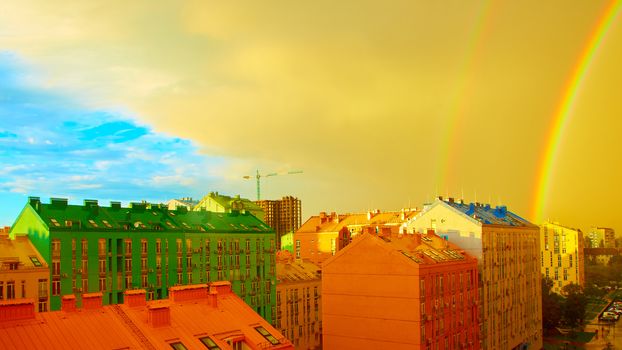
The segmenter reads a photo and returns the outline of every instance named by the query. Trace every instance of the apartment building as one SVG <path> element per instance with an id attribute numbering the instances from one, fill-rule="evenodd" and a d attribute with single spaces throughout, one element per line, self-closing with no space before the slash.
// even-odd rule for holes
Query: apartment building
<path id="1" fill-rule="evenodd" d="M 264 211 L 264 220 L 268 225 L 274 229 L 277 234 L 279 246 L 281 241 L 282 236 L 288 233 L 294 232 L 302 225 L 302 209 L 301 200 L 295 197 L 289 196 L 285 196 L 278 200 L 259 200 L 254 202 Z"/>
<path id="2" fill-rule="evenodd" d="M 277 255 L 277 274 L 276 305 L 277 311 L 274 326 L 283 334 L 294 343 L 296 349 L 304 350 L 321 348 L 322 341 L 321 336 L 322 329 L 321 306 L 321 275 L 318 266 L 310 262 L 297 259 L 288 251 L 279 251 Z"/>
<path id="3" fill-rule="evenodd" d="M 328 349 L 480 349 L 479 335 L 478 288 L 477 260 L 459 247 L 431 233 L 421 234 L 386 234 L 364 233 L 353 239 L 352 243 L 324 262 L 322 271 L 323 346 Z"/>
<path id="4" fill-rule="evenodd" d="M 560 294 L 563 287 L 569 284 L 577 284 L 583 286 L 585 281 L 584 260 L 584 239 L 581 230 L 565 227 L 556 222 L 545 222 L 541 227 L 541 239 L 540 243 L 541 251 L 541 273 L 546 277 L 551 279 L 553 283 L 552 291 L 556 293 Z"/>
<path id="5" fill-rule="evenodd" d="M 507 349 L 542 349 L 541 265 L 540 234 L 539 227 L 511 212 L 504 206 L 494 208 L 487 204 L 471 203 L 440 198 L 425 207 L 423 211 L 405 225 L 407 232 L 422 233 L 432 231 L 459 246 L 471 255 L 478 259 L 478 269 L 480 285 L 480 332 L 481 348 L 486 350 Z"/>
<path id="6" fill-rule="evenodd" d="M 296 257 L 306 259 L 318 265 L 335 254 L 347 245 L 353 237 L 365 231 L 378 232 L 390 232 L 397 233 L 403 229 L 402 224 L 416 215 L 420 211 L 415 208 L 392 212 L 383 212 L 379 210 L 369 211 L 365 213 L 343 214 L 320 212 L 319 215 L 310 217 L 295 233 L 293 239 L 293 251 Z"/>
<path id="7" fill-rule="evenodd" d="M 62 300 L 62 310 L 35 314 L 32 300 L 25 299 L 17 302 L 0 301 L 0 347 L 4 349 L 28 348 L 33 349 L 173 349 L 177 350 L 212 349 L 234 350 L 251 349 L 294 350 L 292 343 L 288 340 L 231 291 L 231 284 L 227 281 L 203 284 L 171 287 L 168 300 L 146 301 L 148 292 L 143 289 L 124 291 L 124 304 L 105 305 L 100 292 L 83 295 L 82 307 L 77 306 L 75 295 L 65 295 Z"/>
<path id="8" fill-rule="evenodd" d="M 590 245 L 586 248 L 616 248 L 615 236 L 615 232 L 612 228 L 600 227 L 591 227 L 587 235 L 587 237 Z"/>
<path id="9" fill-rule="evenodd" d="M 34 247 L 27 236 L 21 236 L 13 239 L 9 239 L 8 230 L 4 233 L 0 233 L 0 301 L 5 300 L 15 301 L 21 299 L 30 299 L 36 304 L 35 311 L 40 312 L 48 311 L 49 307 L 49 278 L 50 272 L 46 262 Z"/>
<path id="10" fill-rule="evenodd" d="M 192 211 L 205 211 L 229 213 L 233 211 L 244 212 L 250 213 L 260 220 L 265 221 L 265 215 L 262 208 L 248 199 L 239 197 L 241 195 L 230 196 L 221 194 L 217 192 L 211 192 L 205 196 L 194 205 Z"/>
<path id="11" fill-rule="evenodd" d="M 48 276 L 50 283 L 50 310 L 60 309 L 62 296 L 75 294 L 79 306 L 85 293 L 102 292 L 104 305 L 123 303 L 124 291 L 139 288 L 146 289 L 149 300 L 166 298 L 170 286 L 225 280 L 232 281 L 233 290 L 264 318 L 271 321 L 275 310 L 276 277 L 275 264 L 275 235 L 271 228 L 251 214 L 235 211 L 228 213 L 217 213 L 205 211 L 188 211 L 184 206 L 172 211 L 165 205 L 152 205 L 145 203 L 131 203 L 129 207 L 122 207 L 119 202 L 112 202 L 109 207 L 100 206 L 96 200 L 85 200 L 83 205 L 72 205 L 65 199 L 51 199 L 50 203 L 42 203 L 38 197 L 31 197 L 11 229 L 11 234 L 15 237 L 27 235 L 42 256 L 52 267 Z"/>

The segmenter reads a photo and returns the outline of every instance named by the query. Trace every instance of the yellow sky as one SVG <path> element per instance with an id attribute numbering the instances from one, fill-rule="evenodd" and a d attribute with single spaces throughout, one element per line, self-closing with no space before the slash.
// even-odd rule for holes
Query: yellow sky
<path id="1" fill-rule="evenodd" d="M 252 198 L 254 187 L 238 178 L 258 167 L 265 170 L 304 169 L 304 175 L 268 179 L 263 189 L 267 196 L 293 194 L 302 198 L 306 216 L 321 210 L 356 211 L 371 208 L 396 209 L 409 203 L 416 207 L 438 193 L 480 201 L 506 204 L 519 215 L 530 216 L 538 162 L 562 89 L 607 1 L 309 1 L 131 1 L 21 1 L 0 4 L 0 48 L 18 53 L 41 73 L 33 78 L 49 88 L 68 91 L 92 106 L 127 110 L 156 130 L 197 141 L 205 153 L 232 158 L 230 167 L 221 172 Z M 615 199 L 622 197 L 622 148 L 617 140 L 622 130 L 620 85 L 622 72 L 622 18 L 617 18 L 599 49 L 579 94 L 558 155 L 549 205 L 545 215 L 568 225 L 587 229 L 591 225 L 610 226 L 622 231 L 622 220 L 615 207 Z"/>

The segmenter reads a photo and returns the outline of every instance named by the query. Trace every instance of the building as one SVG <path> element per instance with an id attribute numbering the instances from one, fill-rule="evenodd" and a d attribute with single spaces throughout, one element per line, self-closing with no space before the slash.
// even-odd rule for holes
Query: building
<path id="1" fill-rule="evenodd" d="M 589 240 L 589 246 L 586 248 L 616 248 L 615 236 L 615 232 L 612 228 L 598 227 L 591 227 L 589 232 L 587 236 Z"/>
<path id="2" fill-rule="evenodd" d="M 585 282 L 584 259 L 584 239 L 581 230 L 569 228 L 561 225 L 555 222 L 546 222 L 541 227 L 541 237 L 540 241 L 541 253 L 541 272 L 545 277 L 550 278 L 553 282 L 552 291 L 559 294 L 564 286 L 575 283 L 583 287 Z"/>
<path id="3" fill-rule="evenodd" d="M 0 234 L 8 234 L 10 230 L 10 226 L 3 226 L 5 227 L 0 227 Z"/>
<path id="4" fill-rule="evenodd" d="M 50 310 L 60 309 L 62 296 L 75 294 L 79 306 L 85 293 L 102 292 L 104 305 L 122 303 L 125 289 L 146 288 L 149 300 L 166 298 L 170 286 L 225 280 L 231 281 L 235 292 L 267 320 L 271 320 L 275 305 L 276 280 L 275 263 L 275 235 L 271 228 L 251 214 L 234 211 L 228 213 L 200 212 L 188 211 L 184 206 L 172 211 L 165 205 L 151 205 L 144 203 L 131 203 L 129 207 L 122 207 L 119 202 L 112 202 L 109 207 L 100 206 L 96 200 L 85 200 L 83 205 L 70 205 L 66 199 L 52 199 L 48 205 L 37 198 L 32 196 L 11 229 L 12 236 L 27 235 L 42 256 L 52 267 L 48 278 L 51 282 Z"/>
<path id="5" fill-rule="evenodd" d="M 274 229 L 277 234 L 279 245 L 281 236 L 288 233 L 294 232 L 301 226 L 302 220 L 302 209 L 301 200 L 295 197 L 290 196 L 286 196 L 279 200 L 259 200 L 254 202 L 260 207 L 261 207 L 265 214 L 264 220 L 268 225 Z"/>
<path id="6" fill-rule="evenodd" d="M 539 227 L 532 224 L 501 206 L 494 208 L 489 205 L 474 203 L 467 204 L 462 201 L 455 201 L 451 198 L 444 200 L 440 198 L 433 203 L 425 207 L 421 213 L 405 225 L 408 232 L 422 233 L 431 230 L 459 246 L 478 259 L 480 290 L 481 347 L 486 350 L 507 349 L 542 349 L 541 260 Z"/>
<path id="7" fill-rule="evenodd" d="M 103 306 L 102 293 L 92 293 L 83 296 L 85 303 L 79 309 L 74 295 L 63 296 L 62 310 L 37 314 L 33 312 L 33 302 L 27 299 L 16 302 L 0 302 L 0 347 L 4 349 L 28 348 L 33 349 L 173 349 L 177 350 L 210 349 L 294 349 L 291 343 L 232 292 L 230 283 L 225 281 L 205 284 L 171 287 L 169 300 L 146 301 L 146 291 L 142 289 L 124 292 L 124 304 Z"/>
<path id="8" fill-rule="evenodd" d="M 354 239 L 352 243 L 324 262 L 322 273 L 323 325 L 324 349 L 480 349 L 479 337 L 478 286 L 477 260 L 458 247 L 432 233 L 420 234 L 377 235 L 373 233 L 365 233 Z"/>
<path id="9" fill-rule="evenodd" d="M 337 214 L 333 212 L 329 214 L 322 212 L 318 215 L 310 217 L 294 234 L 294 244 L 293 251 L 296 257 L 308 260 L 316 264 L 321 265 L 323 261 L 336 254 L 336 252 L 343 248 L 350 242 L 351 238 L 365 231 L 370 230 L 374 232 L 386 231 L 397 233 L 402 229 L 402 224 L 420 212 L 416 209 L 405 209 L 395 212 L 382 212 L 378 210 L 355 214 Z"/>
<path id="10" fill-rule="evenodd" d="M 592 264 L 604 265 L 607 266 L 610 260 L 615 256 L 619 256 L 620 252 L 618 248 L 584 248 L 584 253 L 586 261 Z"/>
<path id="11" fill-rule="evenodd" d="M 8 232 L 4 233 L 0 233 L 0 300 L 17 300 L 27 298 L 36 302 L 36 306 L 35 311 L 40 312 L 48 311 L 49 307 L 49 280 L 50 272 L 46 262 L 31 243 L 27 236 L 21 236 L 14 239 L 9 239 Z"/>
<path id="12" fill-rule="evenodd" d="M 172 199 L 167 202 L 168 208 L 170 210 L 175 210 L 179 208 L 180 207 L 184 207 L 189 211 L 193 210 L 193 208 L 200 202 L 196 200 L 195 200 L 191 197 L 182 197 L 184 198 L 176 199 Z"/>
<path id="13" fill-rule="evenodd" d="M 321 305 L 321 274 L 317 265 L 300 259 L 296 260 L 289 251 L 280 251 L 277 255 L 277 287 L 276 291 L 277 309 L 275 327 L 295 344 L 296 349 L 304 350 L 321 348 L 322 341 L 321 334 L 322 330 Z"/>
<path id="14" fill-rule="evenodd" d="M 221 194 L 217 192 L 211 192 L 205 196 L 193 207 L 193 211 L 206 211 L 228 213 L 233 211 L 248 212 L 264 222 L 264 210 L 256 204 L 248 199 L 242 198 L 238 195 L 233 197 Z"/>

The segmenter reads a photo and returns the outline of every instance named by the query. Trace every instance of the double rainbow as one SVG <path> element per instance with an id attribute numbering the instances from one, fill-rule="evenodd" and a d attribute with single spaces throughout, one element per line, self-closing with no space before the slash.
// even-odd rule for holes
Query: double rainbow
<path id="1" fill-rule="evenodd" d="M 536 179 L 537 183 L 533 196 L 532 209 L 532 218 L 538 222 L 542 222 L 544 209 L 547 207 L 552 175 L 561 140 L 566 126 L 570 117 L 581 86 L 594 59 L 596 54 L 615 18 L 619 15 L 622 8 L 622 0 L 613 0 L 608 4 L 595 26 L 574 68 L 569 80 L 565 84 L 560 102 L 556 109 L 549 132 L 547 134 L 545 150 L 539 162 Z"/>

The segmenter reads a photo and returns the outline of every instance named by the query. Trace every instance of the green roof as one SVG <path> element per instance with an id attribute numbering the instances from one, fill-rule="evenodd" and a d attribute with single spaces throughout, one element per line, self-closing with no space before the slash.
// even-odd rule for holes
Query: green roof
<path id="1" fill-rule="evenodd" d="M 73 229 L 101 231 L 106 230 L 117 231 L 121 230 L 144 231 L 201 232 L 211 232 L 244 233 L 257 232 L 261 233 L 274 232 L 269 226 L 249 213 L 240 213 L 236 211 L 229 213 L 218 213 L 206 211 L 189 211 L 184 207 L 169 211 L 167 206 L 163 204 L 131 203 L 129 207 L 122 207 L 119 202 L 112 202 L 109 207 L 100 206 L 96 200 L 85 200 L 83 205 L 72 205 L 65 199 L 52 198 L 49 204 L 43 203 L 36 197 L 31 197 L 29 203 L 51 230 L 69 230 Z"/>

